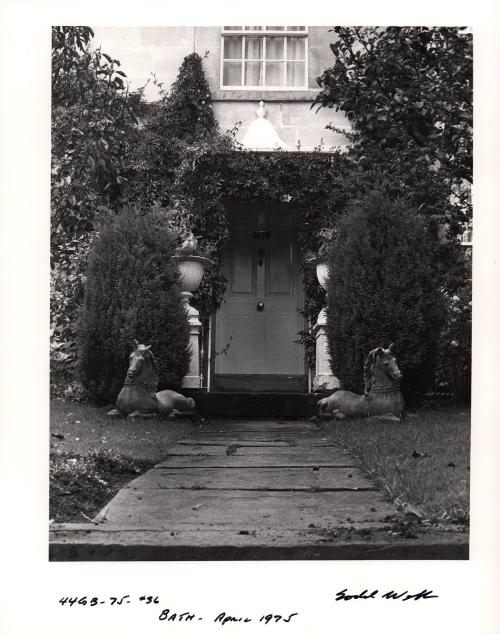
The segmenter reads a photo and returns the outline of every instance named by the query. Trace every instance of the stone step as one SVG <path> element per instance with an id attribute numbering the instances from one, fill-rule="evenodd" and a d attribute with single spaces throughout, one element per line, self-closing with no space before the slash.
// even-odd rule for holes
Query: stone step
<path id="1" fill-rule="evenodd" d="M 200 390 L 185 389 L 179 390 L 186 396 L 194 398 L 196 405 L 196 412 L 202 416 L 210 417 L 253 418 L 278 418 L 301 419 L 308 418 L 317 414 L 317 403 L 325 394 L 261 392 L 231 392 L 213 391 L 208 393 Z"/>
<path id="2" fill-rule="evenodd" d="M 105 525 L 73 524 L 61 524 L 50 527 L 49 561 L 165 561 L 278 560 L 445 560 L 468 560 L 469 553 L 467 536 L 463 534 L 440 533 L 431 531 L 412 540 L 392 535 L 386 530 L 389 526 L 352 524 L 348 529 L 294 528 L 260 528 L 245 530 L 236 527 L 231 531 L 218 527 L 201 527 L 197 525 L 186 525 L 149 528 L 117 525 L 111 529 Z"/>

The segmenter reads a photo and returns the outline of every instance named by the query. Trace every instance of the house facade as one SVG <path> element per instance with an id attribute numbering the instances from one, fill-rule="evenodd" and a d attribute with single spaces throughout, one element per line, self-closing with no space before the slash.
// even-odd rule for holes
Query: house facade
<path id="1" fill-rule="evenodd" d="M 145 98 L 152 100 L 158 97 L 158 82 L 168 92 L 186 55 L 196 51 L 203 59 L 204 71 L 210 87 L 213 109 L 222 131 L 236 129 L 236 139 L 248 152 L 309 152 L 319 149 L 326 152 L 345 143 L 345 137 L 325 128 L 330 124 L 343 129 L 349 124 L 342 114 L 325 108 L 317 112 L 311 107 L 318 90 L 317 78 L 333 61 L 329 45 L 335 36 L 327 27 L 295 26 L 241 26 L 115 28 L 95 29 L 95 41 L 106 51 L 121 61 L 133 89 L 146 85 Z M 299 211 L 289 205 L 269 202 L 241 203 L 236 202 L 227 205 L 229 229 L 226 256 L 226 275 L 228 282 L 225 299 L 216 315 L 211 317 L 203 351 L 201 386 L 208 389 L 232 390 L 305 392 L 312 390 L 312 377 L 306 366 L 304 348 L 297 341 L 299 331 L 304 328 L 304 320 L 300 312 L 304 299 L 299 263 L 298 231 Z"/>
<path id="2" fill-rule="evenodd" d="M 330 46 L 336 36 L 329 27 L 319 26 L 222 26 L 135 27 L 95 28 L 94 43 L 120 61 L 133 90 L 145 86 L 144 97 L 152 102 L 160 96 L 160 86 L 168 93 L 184 58 L 193 52 L 201 56 L 209 87 L 212 106 L 221 131 L 231 130 L 242 147 L 255 162 L 264 164 L 263 182 L 271 181 L 266 156 L 276 159 L 274 152 L 289 153 L 290 164 L 298 157 L 299 168 L 292 178 L 300 184 L 305 155 L 317 151 L 332 164 L 345 144 L 345 136 L 328 128 L 346 130 L 350 127 L 343 114 L 332 109 L 312 109 L 318 90 L 317 78 L 335 61 Z M 307 314 L 312 319 L 306 324 L 300 311 L 311 306 L 311 274 L 307 270 L 304 278 L 309 293 L 305 299 L 301 265 L 305 258 L 299 243 L 299 226 L 303 245 L 303 220 L 309 214 L 321 219 L 321 208 L 312 204 L 307 189 L 302 187 L 302 209 L 295 206 L 283 192 L 273 198 L 271 188 L 264 187 L 251 203 L 247 192 L 238 199 L 224 200 L 229 229 L 225 255 L 227 287 L 223 301 L 216 313 L 202 323 L 192 318 L 192 349 L 198 351 L 188 387 L 211 390 L 304 392 L 339 385 L 331 373 L 326 341 L 326 314 L 323 310 L 316 316 L 321 298 Z M 307 368 L 305 347 L 297 341 L 307 328 L 309 345 L 311 329 L 316 339 L 316 372 Z M 317 170 L 331 181 L 343 172 L 335 164 L 332 170 Z M 464 246 L 472 246 L 472 226 L 461 236 Z M 471 192 L 465 182 L 464 189 L 453 193 L 450 200 Z M 444 225 L 442 239 L 446 240 Z"/>
<path id="3" fill-rule="evenodd" d="M 311 104 L 318 91 L 317 78 L 334 60 L 329 45 L 336 37 L 329 27 L 295 26 L 229 26 L 189 27 L 129 27 L 95 28 L 95 44 L 102 45 L 103 50 L 120 60 L 133 89 L 145 86 L 145 99 L 153 100 L 159 97 L 158 82 L 168 92 L 186 55 L 196 51 L 203 59 L 204 71 L 210 87 L 213 109 L 222 130 L 231 130 L 239 122 L 236 139 L 243 142 L 253 121 L 260 101 L 265 101 L 265 115 L 276 131 L 283 149 L 305 151 L 321 147 L 325 150 L 345 143 L 345 139 L 324 128 L 330 123 L 340 128 L 347 127 L 347 122 L 343 115 L 330 110 L 311 111 Z"/>

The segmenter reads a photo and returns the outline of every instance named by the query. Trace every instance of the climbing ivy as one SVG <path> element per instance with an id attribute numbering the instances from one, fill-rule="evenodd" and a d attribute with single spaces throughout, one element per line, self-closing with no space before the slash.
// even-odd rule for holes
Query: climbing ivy
<path id="1" fill-rule="evenodd" d="M 289 205 L 299 211 L 299 250 L 302 256 L 301 265 L 305 289 L 304 316 L 307 322 L 314 322 L 324 300 L 324 295 L 317 282 L 314 268 L 307 260 L 317 254 L 321 246 L 320 232 L 326 226 L 331 226 L 342 213 L 350 195 L 345 186 L 346 171 L 349 167 L 341 154 L 326 154 L 319 152 L 304 154 L 284 152 L 250 153 L 233 146 L 228 149 L 211 148 L 203 156 L 198 158 L 194 169 L 185 175 L 185 185 L 194 193 L 195 205 L 206 205 L 225 217 L 224 203 L 230 200 L 242 202 L 276 202 Z M 306 330 L 298 334 L 304 344 L 310 343 Z M 217 308 L 223 296 L 213 296 L 213 309 Z"/>
<path id="2" fill-rule="evenodd" d="M 227 285 L 223 272 L 225 242 L 228 235 L 226 208 L 228 200 L 241 202 L 262 201 L 288 204 L 299 210 L 300 223 L 299 238 L 301 254 L 315 255 L 321 245 L 319 233 L 322 228 L 331 226 L 351 196 L 348 186 L 349 163 L 342 154 L 283 152 L 251 153 L 242 149 L 235 139 L 237 129 L 223 134 L 219 130 L 213 113 L 209 88 L 203 73 L 202 57 L 194 53 L 185 58 L 170 92 L 150 108 L 140 133 L 138 142 L 130 154 L 128 200 L 144 209 L 160 207 L 167 210 L 181 237 L 188 229 L 197 236 L 200 250 L 209 254 L 215 263 L 207 271 L 193 301 L 204 317 L 219 309 Z M 323 303 L 323 293 L 317 283 L 314 270 L 304 257 L 302 264 L 306 291 L 304 313 L 307 322 L 314 322 Z M 308 359 L 313 360 L 312 340 L 307 328 L 297 335 L 310 352 Z"/>

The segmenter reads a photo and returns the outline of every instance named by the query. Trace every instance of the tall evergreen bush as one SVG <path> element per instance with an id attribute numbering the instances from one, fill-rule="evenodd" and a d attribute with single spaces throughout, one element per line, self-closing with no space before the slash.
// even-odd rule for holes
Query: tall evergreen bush
<path id="1" fill-rule="evenodd" d="M 423 394 L 432 381 L 437 357 L 438 343 L 444 315 L 444 305 L 438 274 L 433 264 L 434 248 L 421 217 L 401 201 L 390 201 L 380 193 L 374 192 L 351 204 L 347 214 L 340 220 L 330 251 L 330 273 L 328 283 L 328 334 L 332 371 L 341 380 L 343 387 L 359 393 L 363 391 L 363 363 L 368 352 L 378 346 L 395 343 L 399 365 L 404 375 L 402 388 L 408 403 L 416 402 Z"/>
<path id="2" fill-rule="evenodd" d="M 144 216 L 134 209 L 125 209 L 120 215 L 106 218 L 90 252 L 86 288 L 79 329 L 79 369 L 82 382 L 94 400 L 107 403 L 114 401 L 124 382 L 133 339 L 151 345 L 159 366 L 159 389 L 179 386 L 182 378 L 187 373 L 189 362 L 189 333 L 185 311 L 181 301 L 178 268 L 171 259 L 175 246 L 162 214 L 158 212 L 151 212 Z"/>
<path id="3" fill-rule="evenodd" d="M 172 85 L 170 93 L 165 97 L 159 112 L 163 125 L 157 125 L 165 135 L 179 139 L 199 142 L 205 139 L 213 137 L 217 131 L 218 127 L 212 107 L 210 89 L 204 73 L 202 58 L 196 53 L 191 53 L 183 59 L 177 78 Z"/>

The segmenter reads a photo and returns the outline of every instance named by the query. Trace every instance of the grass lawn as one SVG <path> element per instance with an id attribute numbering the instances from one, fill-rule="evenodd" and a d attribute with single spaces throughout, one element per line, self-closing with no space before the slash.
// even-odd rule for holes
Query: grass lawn
<path id="1" fill-rule="evenodd" d="M 85 522 L 85 517 L 92 518 L 116 493 L 126 483 L 154 465 L 166 456 L 168 446 L 178 438 L 188 435 L 193 430 L 193 424 L 187 420 L 153 420 L 136 422 L 105 416 L 111 407 L 100 408 L 87 403 L 76 403 L 57 398 L 51 400 L 50 431 L 50 519 L 59 522 Z"/>
<path id="2" fill-rule="evenodd" d="M 412 504 L 421 512 L 425 521 L 469 525 L 470 438 L 470 409 L 451 408 L 428 410 L 410 414 L 404 424 L 385 421 L 355 420 L 332 421 L 323 423 L 323 428 L 331 440 L 340 444 L 359 460 L 361 467 L 396 504 Z"/>

